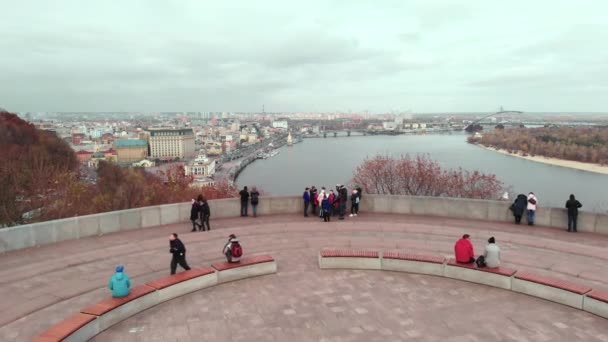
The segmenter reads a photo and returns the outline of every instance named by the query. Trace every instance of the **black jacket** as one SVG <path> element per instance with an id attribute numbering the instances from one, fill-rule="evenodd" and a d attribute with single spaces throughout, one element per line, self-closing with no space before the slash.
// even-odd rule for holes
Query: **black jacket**
<path id="1" fill-rule="evenodd" d="M 210 216 L 210 208 L 207 202 L 203 202 L 203 203 L 201 207 L 201 214 L 204 216 Z"/>
<path id="2" fill-rule="evenodd" d="M 195 202 L 192 204 L 191 211 L 190 220 L 194 220 L 198 219 L 200 208 L 200 207 L 197 202 Z"/>
<path id="3" fill-rule="evenodd" d="M 578 208 L 582 208 L 582 204 L 577 200 L 575 199 L 571 199 L 567 201 L 565 207 L 567 208 L 569 216 L 570 215 L 577 216 L 578 214 Z"/>
<path id="4" fill-rule="evenodd" d="M 238 193 L 240 194 L 241 202 L 247 202 L 249 199 L 249 192 L 245 190 L 242 190 Z"/>
<path id="5" fill-rule="evenodd" d="M 526 209 L 527 205 L 527 198 L 525 195 L 521 194 L 519 195 L 518 195 L 511 207 L 511 211 L 512 210 L 514 215 L 517 216 L 523 216 L 524 210 Z"/>
<path id="6" fill-rule="evenodd" d="M 184 245 L 181 241 L 181 240 L 176 238 L 175 240 L 170 240 L 170 253 L 177 255 L 182 254 L 186 252 L 186 249 Z"/>
<path id="7" fill-rule="evenodd" d="M 259 192 L 255 191 L 250 193 L 251 199 L 251 204 L 253 205 L 257 205 L 259 202 Z"/>

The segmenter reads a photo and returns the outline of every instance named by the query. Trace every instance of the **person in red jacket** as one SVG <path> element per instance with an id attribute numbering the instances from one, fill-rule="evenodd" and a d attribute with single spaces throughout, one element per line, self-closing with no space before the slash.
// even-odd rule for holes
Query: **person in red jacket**
<path id="1" fill-rule="evenodd" d="M 464 234 L 462 238 L 457 241 L 454 248 L 455 250 L 455 257 L 457 262 L 462 263 L 471 263 L 475 262 L 473 245 L 470 241 L 470 237 L 468 234 Z"/>

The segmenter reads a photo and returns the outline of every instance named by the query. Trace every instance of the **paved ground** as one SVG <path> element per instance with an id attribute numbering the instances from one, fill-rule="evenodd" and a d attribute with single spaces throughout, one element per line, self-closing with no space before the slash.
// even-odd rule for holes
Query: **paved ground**
<path id="1" fill-rule="evenodd" d="M 343 247 L 404 250 L 416 252 L 451 256 L 454 240 L 465 232 L 472 235 L 473 241 L 480 252 L 485 240 L 493 234 L 503 249 L 503 261 L 507 265 L 591 285 L 593 287 L 608 289 L 608 268 L 604 265 L 608 259 L 608 236 L 583 233 L 575 234 L 549 228 L 516 226 L 510 224 L 408 216 L 366 214 L 341 222 L 325 223 L 297 216 L 275 216 L 254 218 L 237 218 L 212 221 L 212 232 L 189 233 L 190 223 L 152 228 L 72 241 L 0 255 L 0 340 L 26 340 L 90 303 L 106 298 L 109 294 L 104 287 L 116 264 L 123 263 L 136 284 L 168 274 L 169 255 L 167 237 L 172 232 L 184 232 L 182 238 L 188 249 L 188 259 L 191 264 L 199 266 L 221 259 L 221 248 L 229 233 L 235 233 L 241 237 L 246 253 L 270 253 L 277 257 L 281 274 L 276 277 L 297 273 L 286 269 L 293 251 L 306 256 L 292 264 L 296 268 L 317 266 L 313 259 L 319 249 L 326 247 Z M 411 279 L 415 276 L 399 275 L 400 279 Z M 269 277 L 251 281 L 268 281 Z M 225 291 L 218 288 L 206 291 Z M 575 316 L 583 313 L 570 312 Z"/>
<path id="2" fill-rule="evenodd" d="M 94 342 L 145 341 L 169 341 L 173 342 L 196 341 L 313 341 L 317 342 L 342 341 L 464 341 L 468 342 L 483 341 L 606 341 L 608 337 L 608 325 L 602 318 L 557 304 L 504 290 L 437 277 L 378 271 L 333 271 L 319 270 L 313 254 L 299 252 L 290 257 L 281 256 L 281 269 L 278 274 L 224 285 L 194 293 L 160 305 L 122 322 L 96 337 Z M 289 272 L 291 267 L 297 268 L 297 272 Z"/>

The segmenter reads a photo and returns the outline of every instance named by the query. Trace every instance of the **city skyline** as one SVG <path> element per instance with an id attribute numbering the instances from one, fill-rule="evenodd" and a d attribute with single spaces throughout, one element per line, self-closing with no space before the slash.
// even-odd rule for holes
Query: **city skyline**
<path id="1" fill-rule="evenodd" d="M 602 17 L 608 5 L 599 1 L 583 1 L 576 3 L 538 1 L 533 3 L 518 1 L 501 4 L 477 1 L 391 2 L 383 6 L 337 2 L 328 5 L 322 1 L 290 6 L 280 2 L 249 3 L 243 2 L 203 4 L 188 0 L 177 4 L 122 3 L 86 4 L 60 0 L 54 3 L 10 3 L 0 26 L 3 36 L 0 45 L 4 52 L 0 58 L 0 95 L 0 106 L 10 111 L 78 112 L 121 112 L 198 111 L 200 107 L 210 111 L 259 112 L 263 105 L 271 112 L 327 112 L 368 111 L 375 113 L 411 110 L 420 113 L 462 112 L 489 112 L 500 104 L 529 112 L 606 112 L 602 97 L 608 87 L 607 53 L 600 47 L 608 36 L 608 25 Z"/>

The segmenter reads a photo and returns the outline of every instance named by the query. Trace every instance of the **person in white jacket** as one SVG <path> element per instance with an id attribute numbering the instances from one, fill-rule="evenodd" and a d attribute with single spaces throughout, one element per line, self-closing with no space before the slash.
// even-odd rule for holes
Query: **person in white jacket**
<path id="1" fill-rule="evenodd" d="M 323 210 L 321 206 L 322 202 L 325 197 L 326 193 L 326 191 L 325 187 L 322 187 L 320 192 L 317 195 L 317 202 L 318 200 L 320 210 L 319 211 L 319 217 L 322 218 L 323 218 Z"/>
<path id="2" fill-rule="evenodd" d="M 500 266 L 500 250 L 499 246 L 495 242 L 495 238 L 491 236 L 488 240 L 488 244 L 486 245 L 484 255 L 485 263 L 486 267 L 494 268 Z"/>
<path id="3" fill-rule="evenodd" d="M 538 199 L 537 198 L 534 194 L 533 192 L 530 192 L 528 196 L 527 211 L 527 215 L 528 225 L 534 225 L 535 216 L 535 212 L 537 208 L 538 203 Z"/>

